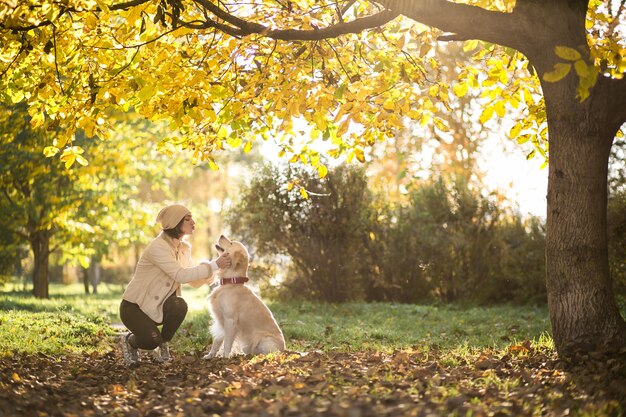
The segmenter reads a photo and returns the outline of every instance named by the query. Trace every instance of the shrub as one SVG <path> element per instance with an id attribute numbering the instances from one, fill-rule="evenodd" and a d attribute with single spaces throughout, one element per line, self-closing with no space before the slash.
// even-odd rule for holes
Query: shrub
<path id="1" fill-rule="evenodd" d="M 370 196 L 363 169 L 354 167 L 338 167 L 330 170 L 325 178 L 320 179 L 317 173 L 307 168 L 291 166 L 265 166 L 257 177 L 240 192 L 241 199 L 230 212 L 227 220 L 235 235 L 254 245 L 260 256 L 288 255 L 291 259 L 291 269 L 283 284 L 292 294 L 309 299 L 333 302 L 340 302 L 362 298 L 362 286 L 360 280 L 364 268 L 362 256 L 363 252 L 363 237 L 366 233 Z M 288 189 L 289 182 L 297 179 L 299 185 L 308 191 L 309 198 L 305 199 L 298 193 Z"/>
<path id="2" fill-rule="evenodd" d="M 430 301 L 484 303 L 545 301 L 544 268 L 545 233 L 539 219 L 524 221 L 518 216 L 498 208 L 493 201 L 461 180 L 436 178 L 411 190 L 404 204 L 392 203 L 383 195 L 372 196 L 362 168 L 339 167 L 330 171 L 324 180 L 305 168 L 266 166 L 256 178 L 240 192 L 241 199 L 229 213 L 228 221 L 234 234 L 250 246 L 253 253 L 261 257 L 282 256 L 290 259 L 290 268 L 283 285 L 290 295 L 312 300 L 339 302 L 354 300 L 412 303 Z M 296 178 L 311 196 L 305 199 L 287 185 Z"/>

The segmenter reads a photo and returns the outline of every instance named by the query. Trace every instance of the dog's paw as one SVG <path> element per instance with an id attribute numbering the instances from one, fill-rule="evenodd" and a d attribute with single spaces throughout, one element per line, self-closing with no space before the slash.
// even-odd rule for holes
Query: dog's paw
<path id="1" fill-rule="evenodd" d="M 202 359 L 206 360 L 211 359 L 214 357 L 215 357 L 215 355 L 211 353 L 206 353 L 208 354 L 204 355 Z"/>

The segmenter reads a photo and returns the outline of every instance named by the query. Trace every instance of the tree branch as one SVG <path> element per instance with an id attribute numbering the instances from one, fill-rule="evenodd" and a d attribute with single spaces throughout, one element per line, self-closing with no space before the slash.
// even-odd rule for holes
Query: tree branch
<path id="1" fill-rule="evenodd" d="M 273 29 L 261 24 L 247 21 L 237 17 L 220 8 L 208 0 L 195 0 L 197 4 L 234 27 L 231 29 L 241 36 L 253 34 L 260 34 L 278 40 L 299 40 L 304 41 L 328 39 L 351 33 L 358 33 L 365 30 L 381 26 L 397 17 L 399 13 L 392 11 L 386 11 L 362 18 L 359 18 L 349 22 L 343 22 L 320 29 L 308 30 L 298 30 L 294 29 L 278 30 Z M 205 25 L 216 28 L 219 23 L 209 20 Z"/>
<path id="2" fill-rule="evenodd" d="M 388 8 L 416 21 L 442 30 L 454 34 L 445 36 L 441 40 L 458 40 L 479 39 L 493 43 L 516 48 L 519 43 L 516 39 L 524 39 L 523 35 L 526 30 L 516 23 L 517 19 L 512 13 L 489 11 L 480 7 L 451 2 L 446 0 L 376 0 Z"/>
<path id="3" fill-rule="evenodd" d="M 270 30 L 266 32 L 266 36 L 280 40 L 300 40 L 304 41 L 313 40 L 319 40 L 333 38 L 352 33 L 358 33 L 368 29 L 376 28 L 382 26 L 398 17 L 399 13 L 392 11 L 384 11 L 373 15 L 356 19 L 352 21 L 329 26 L 324 28 L 313 30 Z"/>
<path id="4" fill-rule="evenodd" d="M 62 94 L 65 95 L 65 93 L 58 66 L 57 47 L 56 27 L 57 26 L 53 25 L 53 38 L 54 44 L 53 42 L 54 50 L 54 59 L 55 67 L 58 83 L 60 87 Z"/>

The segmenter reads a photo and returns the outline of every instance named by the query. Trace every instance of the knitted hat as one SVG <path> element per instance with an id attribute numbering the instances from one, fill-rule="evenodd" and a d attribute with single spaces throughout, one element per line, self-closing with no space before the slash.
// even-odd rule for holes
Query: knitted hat
<path id="1" fill-rule="evenodd" d="M 178 224 L 186 215 L 191 214 L 190 210 L 182 205 L 178 204 L 172 204 L 160 210 L 156 218 L 156 222 L 159 222 L 161 225 L 163 230 L 171 229 L 177 226 Z"/>

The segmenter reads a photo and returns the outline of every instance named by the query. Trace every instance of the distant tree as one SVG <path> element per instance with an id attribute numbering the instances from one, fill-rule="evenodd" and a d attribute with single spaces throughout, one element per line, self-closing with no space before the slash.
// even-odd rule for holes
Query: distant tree
<path id="1" fill-rule="evenodd" d="M 27 242 L 33 253 L 33 294 L 41 298 L 48 298 L 50 253 L 57 251 L 61 262 L 79 263 L 86 268 L 92 260 L 102 259 L 112 246 L 122 247 L 147 241 L 153 229 L 152 213 L 156 211 L 153 205 L 138 199 L 139 188 L 144 181 L 154 181 L 151 187 L 163 182 L 166 177 L 164 167 L 170 163 L 169 159 L 144 145 L 150 130 L 147 122 L 133 122 L 131 115 L 119 119 L 119 132 L 123 134 L 106 142 L 77 136 L 74 142 L 82 148 L 68 147 L 60 158 L 49 158 L 45 156 L 52 132 L 32 128 L 25 106 L 0 107 L 0 164 L 5 171 L 0 180 L 0 209 L 3 214 L 1 251 L 21 260 L 18 250 Z M 169 169 L 173 173 L 183 172 L 184 164 Z M 92 153 L 90 163 L 83 156 L 83 148 Z"/>
<path id="2" fill-rule="evenodd" d="M 74 190 L 81 181 L 75 170 L 66 170 L 58 159 L 49 159 L 44 156 L 43 149 L 48 140 L 45 136 L 45 132 L 36 132 L 30 128 L 30 119 L 24 105 L 11 108 L 2 108 L 0 112 L 1 139 L 0 148 L 0 163 L 6 171 L 0 180 L 2 213 L 9 222 L 3 222 L 3 240 L 13 243 L 3 248 L 9 251 L 24 240 L 28 242 L 32 250 L 34 259 L 33 283 L 35 296 L 43 298 L 48 298 L 48 261 L 50 253 L 55 250 L 57 246 L 51 246 L 51 238 L 58 230 L 58 226 L 66 221 L 68 214 L 79 208 L 84 196 Z M 81 154 L 72 154 L 74 158 L 82 158 Z"/>

